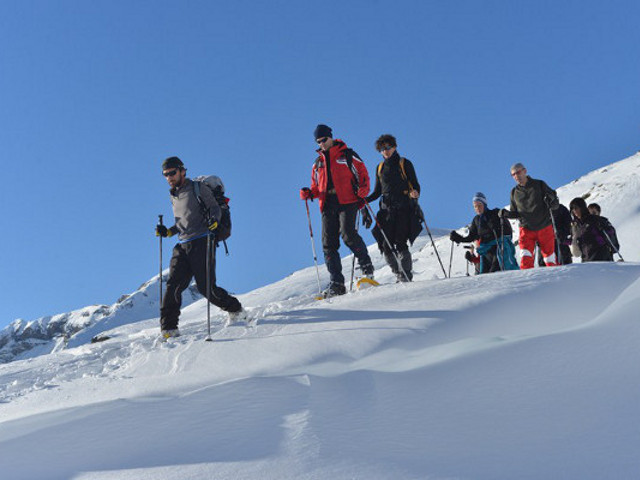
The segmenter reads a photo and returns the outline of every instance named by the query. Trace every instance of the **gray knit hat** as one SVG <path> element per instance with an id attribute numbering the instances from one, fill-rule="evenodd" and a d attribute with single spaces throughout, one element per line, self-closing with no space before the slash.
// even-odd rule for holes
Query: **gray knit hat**
<path id="1" fill-rule="evenodd" d="M 482 192 L 476 192 L 473 198 L 472 202 L 481 202 L 486 206 L 488 205 L 486 197 Z"/>

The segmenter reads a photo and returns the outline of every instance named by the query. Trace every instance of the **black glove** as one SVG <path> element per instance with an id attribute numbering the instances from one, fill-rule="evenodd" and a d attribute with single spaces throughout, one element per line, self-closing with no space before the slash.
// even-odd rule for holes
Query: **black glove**
<path id="1" fill-rule="evenodd" d="M 451 231 L 450 236 L 450 240 L 455 242 L 458 243 L 462 242 L 462 236 L 455 231 Z"/>
<path id="2" fill-rule="evenodd" d="M 470 251 L 467 251 L 465 254 L 465 259 L 470 262 L 473 263 L 474 256 L 472 255 Z"/>
<path id="3" fill-rule="evenodd" d="M 507 219 L 516 217 L 513 212 L 504 208 L 503 208 L 498 211 L 498 216 L 501 218 L 507 218 Z"/>
<path id="4" fill-rule="evenodd" d="M 559 206 L 559 202 L 558 198 L 547 193 L 544 197 L 544 201 L 548 208 L 552 210 L 556 210 Z"/>
<path id="5" fill-rule="evenodd" d="M 158 224 L 156 227 L 156 236 L 163 237 L 163 238 L 170 237 L 174 235 L 174 233 L 171 229 L 167 229 L 165 225 Z"/>
<path id="6" fill-rule="evenodd" d="M 366 229 L 370 228 L 373 222 L 372 218 L 367 208 L 362 208 L 364 209 L 361 209 L 362 220 L 362 224 Z"/>

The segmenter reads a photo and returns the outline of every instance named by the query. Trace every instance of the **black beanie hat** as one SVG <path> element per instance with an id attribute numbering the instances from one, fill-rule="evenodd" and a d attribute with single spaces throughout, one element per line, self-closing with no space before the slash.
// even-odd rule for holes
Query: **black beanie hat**
<path id="1" fill-rule="evenodd" d="M 168 169 L 175 168 L 184 168 L 184 165 L 182 161 L 176 156 L 172 156 L 163 161 L 162 168 L 163 171 Z"/>
<path id="2" fill-rule="evenodd" d="M 322 124 L 319 124 L 314 131 L 314 138 L 317 139 L 327 137 L 333 138 L 332 135 L 332 129 L 326 125 Z"/>

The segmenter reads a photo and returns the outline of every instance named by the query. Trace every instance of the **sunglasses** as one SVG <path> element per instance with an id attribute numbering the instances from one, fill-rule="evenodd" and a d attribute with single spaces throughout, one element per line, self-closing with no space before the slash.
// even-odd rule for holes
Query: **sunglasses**
<path id="1" fill-rule="evenodd" d="M 166 177 L 170 177 L 176 175 L 176 173 L 179 171 L 176 169 L 168 171 L 162 173 Z"/>
<path id="2" fill-rule="evenodd" d="M 326 137 L 318 139 L 317 138 L 316 143 L 319 145 L 326 143 L 329 137 Z"/>
<path id="3" fill-rule="evenodd" d="M 390 150 L 395 147 L 386 145 L 384 146 L 382 146 L 379 151 L 381 152 Z"/>
<path id="4" fill-rule="evenodd" d="M 518 170 L 511 172 L 511 176 L 516 176 L 520 174 L 523 170 L 524 169 L 518 169 Z"/>

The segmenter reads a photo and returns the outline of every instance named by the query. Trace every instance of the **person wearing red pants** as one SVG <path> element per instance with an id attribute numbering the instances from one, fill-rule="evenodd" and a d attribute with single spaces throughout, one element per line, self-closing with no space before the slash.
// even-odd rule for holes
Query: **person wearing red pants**
<path id="1" fill-rule="evenodd" d="M 534 255 L 536 243 L 538 245 L 543 256 L 544 261 L 547 266 L 554 266 L 558 265 L 555 250 L 555 243 L 556 239 L 550 211 L 558 208 L 559 202 L 556 192 L 547 185 L 544 181 L 530 178 L 527 173 L 527 169 L 520 163 L 516 163 L 511 168 L 511 174 L 517 185 L 511 190 L 510 210 L 504 209 L 500 210 L 499 215 L 509 218 L 519 218 L 519 244 L 521 255 L 520 265 L 521 269 L 534 268 Z"/>

